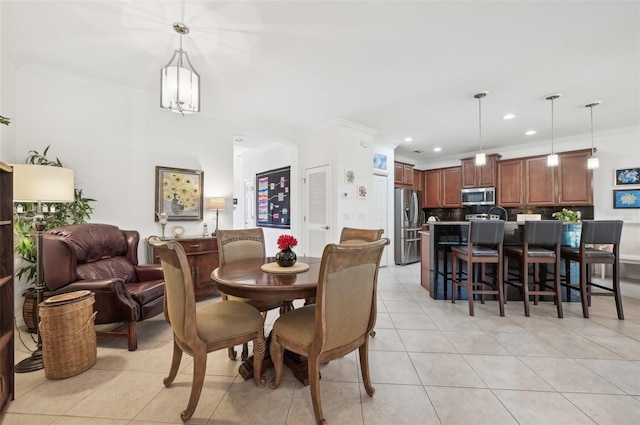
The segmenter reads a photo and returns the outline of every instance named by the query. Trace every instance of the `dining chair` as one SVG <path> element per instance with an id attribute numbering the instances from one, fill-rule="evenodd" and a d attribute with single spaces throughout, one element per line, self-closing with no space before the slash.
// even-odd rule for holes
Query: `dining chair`
<path id="1" fill-rule="evenodd" d="M 500 315 L 504 317 L 504 296 L 502 278 L 502 267 L 504 228 L 505 221 L 499 220 L 470 220 L 467 245 L 451 246 L 452 262 L 452 280 L 451 301 L 455 303 L 457 286 L 465 288 L 467 292 L 469 314 L 474 317 L 474 300 L 476 295 L 481 295 L 480 302 L 485 303 L 485 295 L 497 295 L 498 299 Z M 494 279 L 487 279 L 486 264 L 496 264 L 496 275 Z M 458 262 L 466 261 L 466 280 L 463 279 L 458 271 Z M 475 276 L 473 272 L 475 263 L 480 265 L 480 272 Z"/>
<path id="2" fill-rule="evenodd" d="M 579 248 L 574 248 L 563 246 L 561 250 L 561 256 L 565 261 L 565 282 L 563 286 L 580 292 L 583 314 L 585 318 L 589 318 L 589 308 L 592 296 L 614 296 L 618 319 L 624 320 L 622 298 L 620 289 L 619 256 L 619 248 L 623 224 L 623 220 L 583 220 Z M 612 264 L 612 284 L 611 288 L 592 282 L 591 264 Z M 579 280 L 578 285 L 572 284 L 570 261 L 579 263 Z M 601 291 L 592 291 L 594 287 Z M 610 245 L 611 249 L 604 247 Z"/>
<path id="3" fill-rule="evenodd" d="M 219 263 L 220 266 L 239 261 L 251 259 L 264 259 L 266 255 L 265 252 L 265 242 L 264 233 L 262 228 L 245 229 L 227 230 L 218 229 L 217 236 Z M 261 300 L 241 298 L 223 293 L 221 293 L 224 300 L 231 300 L 245 302 L 253 306 L 261 312 L 263 319 L 266 319 L 266 315 L 269 310 L 278 309 L 282 306 L 282 301 Z M 241 358 L 244 362 L 248 356 L 248 345 L 244 343 Z M 235 359 L 237 354 L 234 348 L 230 346 L 228 354 L 230 359 Z"/>
<path id="4" fill-rule="evenodd" d="M 326 424 L 322 409 L 319 384 L 320 376 L 319 365 L 344 356 L 358 348 L 363 384 L 368 395 L 373 396 L 375 390 L 371 384 L 368 359 L 369 337 L 376 321 L 376 291 L 379 266 L 384 247 L 390 243 L 388 238 L 364 244 L 344 245 L 329 244 L 325 247 L 321 261 L 316 296 L 316 303 L 292 310 L 282 315 L 275 321 L 271 334 L 270 354 L 275 367 L 275 376 L 269 386 L 274 389 L 280 385 L 283 369 L 284 348 L 306 357 L 308 361 L 309 382 L 314 413 L 317 424 Z"/>
<path id="5" fill-rule="evenodd" d="M 355 244 L 366 243 L 375 241 L 380 240 L 384 231 L 383 229 L 365 229 L 357 228 L 343 227 L 340 236 L 339 243 L 344 245 L 347 244 Z M 370 335 L 374 338 L 376 334 L 375 330 L 372 330 Z"/>
<path id="6" fill-rule="evenodd" d="M 375 241 L 380 240 L 384 231 L 383 229 L 367 229 L 344 227 L 341 231 L 339 242 L 341 244 L 357 244 L 371 242 Z"/>
<path id="7" fill-rule="evenodd" d="M 154 235 L 148 239 L 149 244 L 155 248 L 160 258 L 165 280 L 164 314 L 173 331 L 174 341 L 173 354 L 169 374 L 164 380 L 164 385 L 168 387 L 172 384 L 178 372 L 183 351 L 192 356 L 194 361 L 191 392 L 186 409 L 181 412 L 181 419 L 185 422 L 191 418 L 198 404 L 205 376 L 208 353 L 253 340 L 253 349 L 255 370 L 261 370 L 263 358 L 266 350 L 264 334 L 264 320 L 259 311 L 248 303 L 233 301 L 218 302 L 196 308 L 192 277 L 188 261 L 183 247 L 177 241 L 164 241 Z M 257 386 L 264 387 L 267 379 L 261 373 L 255 373 L 254 378 Z"/>
<path id="8" fill-rule="evenodd" d="M 563 313 L 560 278 L 561 262 L 560 251 L 563 227 L 562 221 L 556 220 L 529 220 L 524 223 L 523 244 L 518 246 L 508 246 L 504 248 L 504 284 L 516 287 L 522 292 L 525 316 L 530 318 L 530 296 L 534 296 L 534 304 L 538 306 L 539 296 L 552 296 L 556 305 L 558 318 L 563 318 Z M 519 261 L 521 267 L 518 275 L 519 280 L 509 280 L 509 263 L 510 259 Z M 547 270 L 547 265 L 553 265 L 553 290 L 549 290 L 546 284 Z M 529 280 L 529 267 L 534 264 L 533 282 Z M 538 280 L 536 280 L 536 271 L 540 267 L 544 271 L 538 275 Z M 533 289 L 529 288 L 533 283 Z"/>

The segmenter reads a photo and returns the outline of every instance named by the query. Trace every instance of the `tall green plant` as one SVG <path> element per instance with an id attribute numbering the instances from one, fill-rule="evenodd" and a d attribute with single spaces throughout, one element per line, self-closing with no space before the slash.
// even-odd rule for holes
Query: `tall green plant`
<path id="1" fill-rule="evenodd" d="M 35 232 L 32 226 L 32 218 L 36 213 L 37 203 L 22 203 L 24 214 L 20 214 L 14 221 L 14 229 L 17 239 L 15 250 L 25 265 L 19 268 L 15 276 L 31 285 L 35 284 L 37 269 L 36 270 L 37 255 L 36 246 L 34 238 Z M 91 204 L 95 199 L 84 197 L 82 190 L 74 188 L 74 201 L 70 203 L 57 203 L 55 213 L 50 213 L 46 215 L 47 228 L 53 228 L 68 224 L 86 223 L 94 209 Z M 50 145 L 41 154 L 35 150 L 29 151 L 25 164 L 63 167 L 63 163 L 56 156 L 55 160 L 50 160 L 47 156 Z"/>

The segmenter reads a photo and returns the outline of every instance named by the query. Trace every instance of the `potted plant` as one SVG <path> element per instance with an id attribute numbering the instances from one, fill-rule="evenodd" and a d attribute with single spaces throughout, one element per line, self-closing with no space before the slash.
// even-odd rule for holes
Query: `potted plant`
<path id="1" fill-rule="evenodd" d="M 23 306 L 23 316 L 28 332 L 36 333 L 36 324 L 35 311 L 36 297 L 34 288 L 37 276 L 37 256 L 36 243 L 32 226 L 32 217 L 36 212 L 37 204 L 27 202 L 19 204 L 19 211 L 14 222 L 14 231 L 16 238 L 15 250 L 23 265 L 16 270 L 16 277 L 27 284 L 28 288 L 22 294 L 25 298 Z M 86 223 L 93 211 L 92 203 L 95 199 L 84 197 L 81 189 L 74 188 L 74 202 L 56 204 L 55 212 L 51 212 L 46 215 L 47 228 L 53 228 L 68 224 Z M 30 151 L 25 163 L 30 164 L 64 167 L 60 159 L 48 160 L 47 155 L 50 145 L 41 154 L 36 151 Z"/>
<path id="2" fill-rule="evenodd" d="M 551 216 L 563 222 L 562 245 L 569 246 L 573 248 L 578 248 L 579 246 L 581 234 L 581 215 L 580 211 L 575 211 L 565 208 L 564 207 L 561 211 L 553 213 Z"/>

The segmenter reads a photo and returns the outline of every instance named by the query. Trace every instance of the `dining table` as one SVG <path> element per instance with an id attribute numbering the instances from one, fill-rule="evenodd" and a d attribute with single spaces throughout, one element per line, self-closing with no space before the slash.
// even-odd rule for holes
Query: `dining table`
<path id="1" fill-rule="evenodd" d="M 281 267 L 276 265 L 274 258 L 268 257 L 264 259 L 248 259 L 222 265 L 212 271 L 211 276 L 218 285 L 218 289 L 225 294 L 247 299 L 262 300 L 281 300 L 280 315 L 294 308 L 293 301 L 300 299 L 309 300 L 315 298 L 319 275 L 321 258 L 317 257 L 298 257 L 296 263 L 291 267 Z M 308 385 L 308 379 L 307 358 L 285 350 L 284 362 L 293 372 L 295 377 L 304 385 Z M 253 378 L 254 374 L 253 365 L 253 356 L 249 356 L 239 367 L 239 373 L 245 380 Z M 263 365 L 263 371 L 273 365 L 269 351 L 270 336 L 269 334 Z"/>

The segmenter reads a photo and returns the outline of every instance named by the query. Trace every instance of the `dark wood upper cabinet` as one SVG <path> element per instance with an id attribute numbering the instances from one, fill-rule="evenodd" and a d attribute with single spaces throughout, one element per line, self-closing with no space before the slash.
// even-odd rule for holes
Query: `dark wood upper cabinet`
<path id="1" fill-rule="evenodd" d="M 397 187 L 409 188 L 413 188 L 414 182 L 414 174 L 413 165 L 396 161 L 394 164 L 394 186 Z"/>
<path id="2" fill-rule="evenodd" d="M 486 187 L 495 187 L 497 183 L 497 163 L 501 156 L 498 154 L 493 154 L 489 155 L 486 155 L 486 163 L 482 166 L 475 166 L 475 158 L 468 158 L 461 160 L 461 188 Z"/>
<path id="3" fill-rule="evenodd" d="M 442 207 L 462 207 L 461 198 L 461 182 L 462 178 L 461 167 L 451 167 L 449 168 L 442 169 Z"/>
<path id="4" fill-rule="evenodd" d="M 593 205 L 593 171 L 587 168 L 587 163 L 591 154 L 590 150 L 579 151 L 559 154 L 559 166 L 557 167 L 558 199 L 557 204 L 570 206 Z"/>
<path id="5" fill-rule="evenodd" d="M 515 207 L 524 205 L 524 161 L 521 159 L 511 159 L 509 160 L 499 161 L 497 165 L 498 172 L 497 173 L 497 204 L 506 207 Z"/>
<path id="6" fill-rule="evenodd" d="M 441 205 L 441 172 L 440 168 L 435 170 L 427 170 L 423 172 L 424 182 L 423 207 L 426 208 L 439 208 Z"/>
<path id="7" fill-rule="evenodd" d="M 547 166 L 547 156 L 525 158 L 525 180 L 526 196 L 525 203 L 529 206 L 552 206 L 556 204 L 557 194 L 556 188 L 555 173 L 556 167 L 551 167 Z"/>

